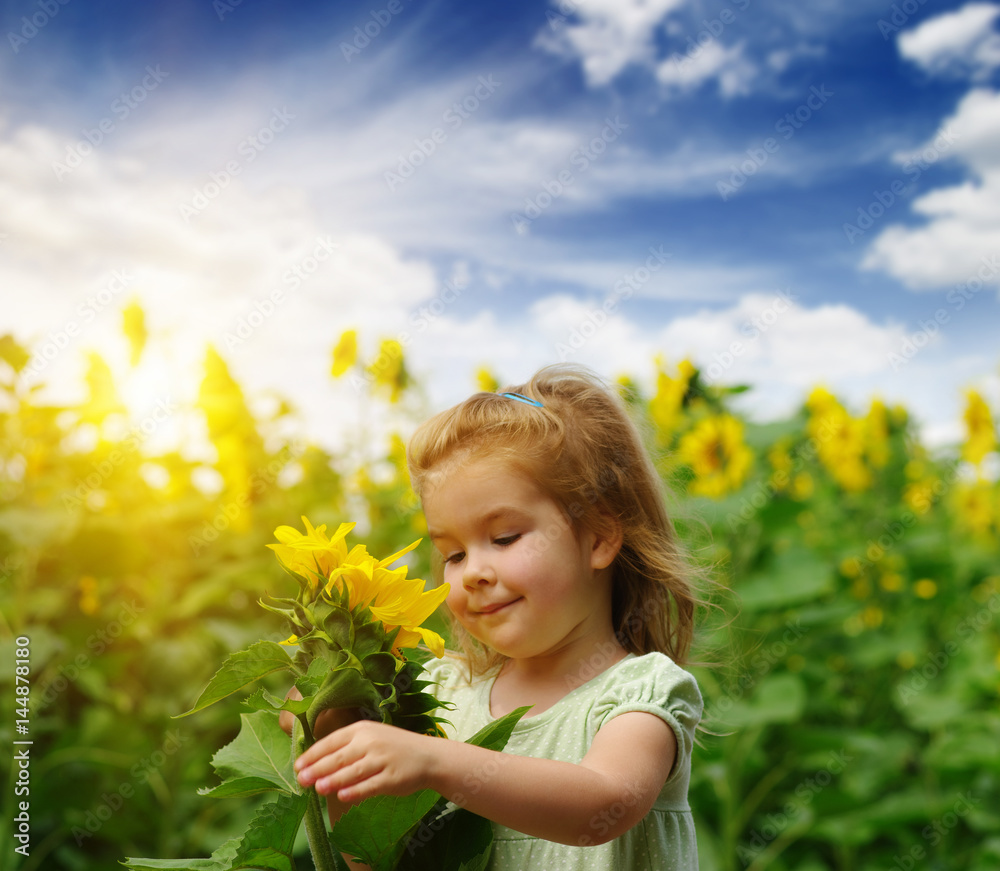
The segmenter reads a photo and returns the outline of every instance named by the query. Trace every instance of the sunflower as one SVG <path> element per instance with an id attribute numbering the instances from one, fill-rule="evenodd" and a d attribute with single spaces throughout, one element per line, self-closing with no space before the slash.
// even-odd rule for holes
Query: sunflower
<path id="1" fill-rule="evenodd" d="M 327 538 L 325 524 L 315 528 L 303 515 L 304 534 L 289 526 L 278 527 L 274 532 L 280 543 L 268 545 L 287 569 L 301 578 L 309 592 L 306 601 L 300 601 L 308 614 L 320 600 L 328 605 L 343 605 L 359 619 L 364 621 L 366 609 L 388 634 L 398 629 L 394 645 L 396 649 L 416 647 L 422 640 L 437 657 L 443 656 L 444 640 L 440 635 L 421 626 L 444 600 L 449 592 L 449 585 L 445 584 L 426 592 L 424 580 L 407 577 L 408 567 L 387 568 L 394 562 L 411 551 L 420 543 L 419 539 L 397 552 L 381 560 L 369 554 L 365 546 L 360 544 L 348 549 L 345 539 L 356 523 L 342 523 L 331 537 Z"/>
<path id="2" fill-rule="evenodd" d="M 658 356 L 656 360 L 658 369 L 657 380 L 657 391 L 649 403 L 650 413 L 654 423 L 662 436 L 668 438 L 680 421 L 684 397 L 687 393 L 690 382 L 696 370 L 692 363 L 686 358 L 679 363 L 677 377 L 672 377 L 665 371 L 663 358 Z"/>
<path id="3" fill-rule="evenodd" d="M 334 378 L 338 378 L 355 364 L 357 357 L 357 330 L 349 329 L 342 333 L 338 342 L 333 351 L 333 358 L 331 374 Z"/>
<path id="4" fill-rule="evenodd" d="M 689 485 L 690 491 L 696 494 L 719 498 L 739 488 L 746 478 L 750 468 L 752 457 L 750 450 L 743 441 L 743 424 L 732 415 L 717 415 L 702 420 L 693 430 L 682 437 L 678 450 L 680 460 L 691 467 L 696 476 Z"/>
<path id="5" fill-rule="evenodd" d="M 962 448 L 962 455 L 964 459 L 973 464 L 978 465 L 988 453 L 996 449 L 997 443 L 997 435 L 988 405 L 980 394 L 969 389 L 966 393 L 967 402 L 963 417 L 965 422 L 967 438 Z"/>

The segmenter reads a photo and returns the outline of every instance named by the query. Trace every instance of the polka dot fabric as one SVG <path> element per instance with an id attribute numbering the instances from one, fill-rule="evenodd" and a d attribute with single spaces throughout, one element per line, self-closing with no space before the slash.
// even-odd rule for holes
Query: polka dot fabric
<path id="1" fill-rule="evenodd" d="M 704 706 L 695 679 L 663 653 L 652 653 L 637 657 L 631 654 L 600 674 L 574 688 L 551 708 L 519 722 L 504 752 L 518 755 L 579 763 L 587 753 L 599 728 L 614 717 L 630 711 L 644 711 L 660 717 L 675 731 L 678 752 L 674 767 L 649 814 L 638 824 L 619 838 L 596 846 L 573 847 L 537 839 L 496 824 L 489 871 L 525 871 L 532 868 L 550 871 L 606 871 L 612 869 L 635 871 L 691 871 L 698 868 L 694 823 L 687 799 L 694 732 Z M 465 740 L 492 721 L 488 705 L 494 676 L 469 681 L 462 660 L 448 657 L 428 663 L 428 677 L 440 685 L 434 688 L 438 698 L 455 703 L 456 709 L 445 714 L 454 726 L 445 728 L 450 738 Z M 611 807 L 593 820 L 594 838 L 599 839 L 622 808 Z"/>

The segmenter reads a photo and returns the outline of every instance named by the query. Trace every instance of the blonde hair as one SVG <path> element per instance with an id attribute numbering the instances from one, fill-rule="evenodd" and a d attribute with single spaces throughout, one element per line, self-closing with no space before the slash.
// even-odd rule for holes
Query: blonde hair
<path id="1" fill-rule="evenodd" d="M 638 429 L 617 392 L 589 370 L 575 365 L 552 365 L 539 370 L 526 384 L 504 388 L 499 393 L 478 393 L 421 424 L 408 443 L 407 460 L 414 490 L 422 500 L 446 477 L 470 460 L 484 458 L 503 460 L 527 476 L 560 507 L 576 531 L 607 532 L 609 523 L 621 525 L 622 546 L 612 565 L 612 621 L 618 643 L 637 656 L 658 650 L 684 666 L 693 639 L 695 611 L 699 603 L 694 582 L 696 572 L 687 558 L 665 509 L 663 484 L 655 470 Z M 470 637 L 457 620 L 452 620 L 454 636 L 467 655 L 471 673 L 481 674 L 501 664 L 505 658 Z M 504 392 L 516 392 L 542 403 L 542 408 L 500 395 Z"/>

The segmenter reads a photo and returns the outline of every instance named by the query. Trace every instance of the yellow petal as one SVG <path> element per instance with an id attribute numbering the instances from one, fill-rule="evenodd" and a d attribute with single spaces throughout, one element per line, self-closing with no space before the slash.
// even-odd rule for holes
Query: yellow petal
<path id="1" fill-rule="evenodd" d="M 343 332 L 333 352 L 333 362 L 331 373 L 334 378 L 338 378 L 346 372 L 355 363 L 357 356 L 357 331 L 352 328 Z"/>
<path id="2" fill-rule="evenodd" d="M 388 566 L 402 556 L 411 551 L 418 546 L 423 539 L 419 538 L 405 548 L 386 558 L 378 562 L 378 566 L 381 567 Z"/>

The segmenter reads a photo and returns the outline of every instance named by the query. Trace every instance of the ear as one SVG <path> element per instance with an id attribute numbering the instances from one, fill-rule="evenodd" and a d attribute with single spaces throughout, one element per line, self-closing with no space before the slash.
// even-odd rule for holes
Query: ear
<path id="1" fill-rule="evenodd" d="M 600 528 L 593 533 L 590 562 L 592 569 L 599 570 L 609 567 L 620 552 L 623 541 L 623 532 L 621 524 L 617 518 L 602 515 Z"/>

